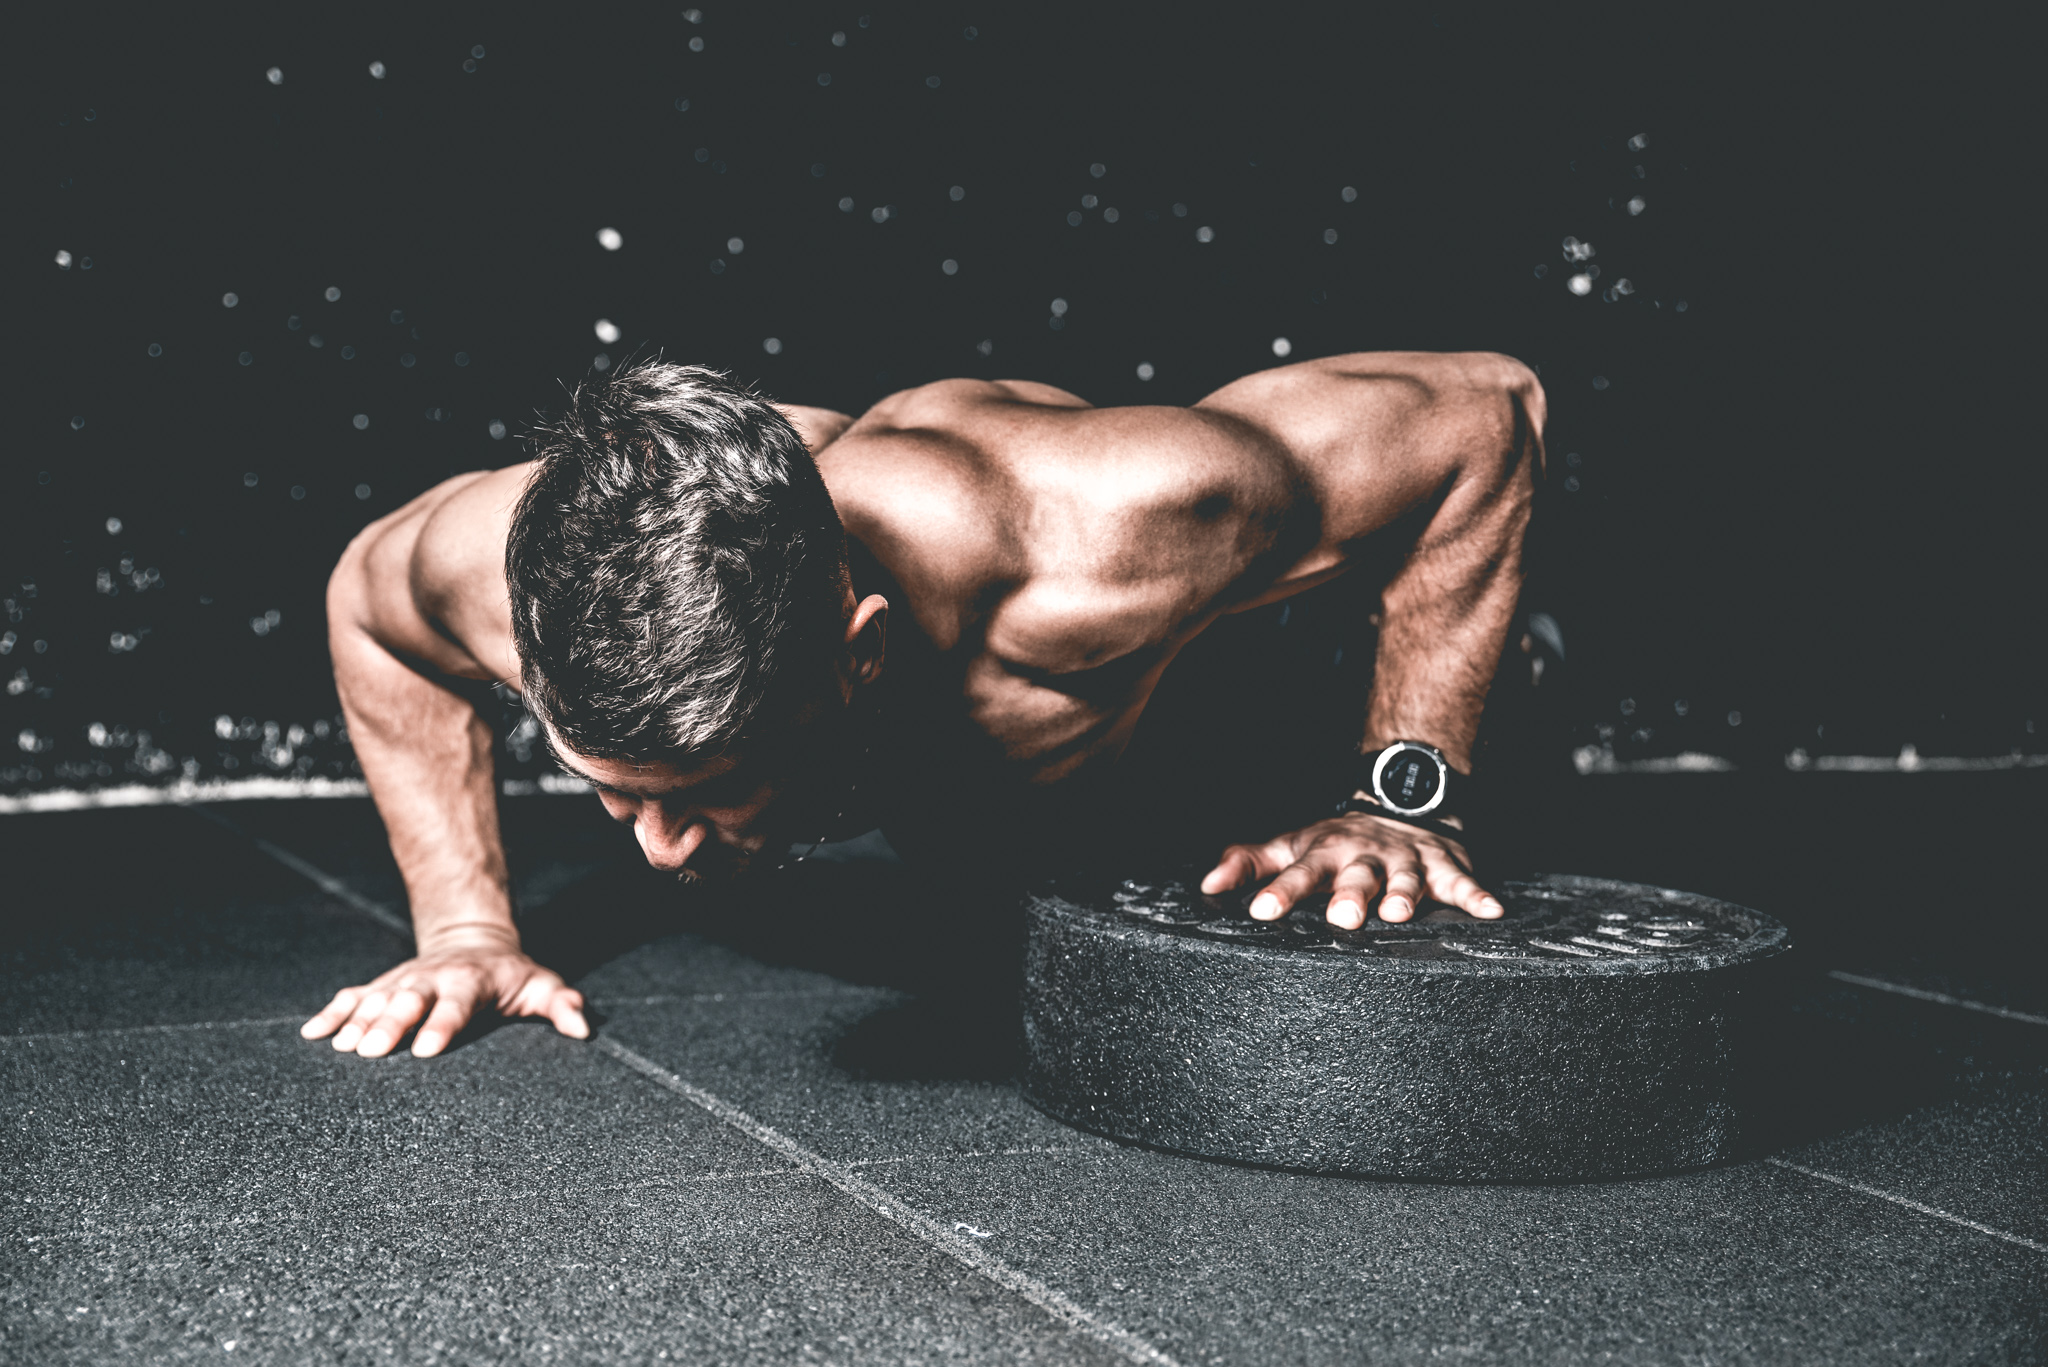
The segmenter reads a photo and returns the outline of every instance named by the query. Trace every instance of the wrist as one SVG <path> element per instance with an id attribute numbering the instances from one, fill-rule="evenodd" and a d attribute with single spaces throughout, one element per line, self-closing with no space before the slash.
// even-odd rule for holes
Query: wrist
<path id="1" fill-rule="evenodd" d="M 419 957 L 474 951 L 505 953 L 522 953 L 520 935 L 510 920 L 472 919 L 416 929 L 416 948 Z"/>

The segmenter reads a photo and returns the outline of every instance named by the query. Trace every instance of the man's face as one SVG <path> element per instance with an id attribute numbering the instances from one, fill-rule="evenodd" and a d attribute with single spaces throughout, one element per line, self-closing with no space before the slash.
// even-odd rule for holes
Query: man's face
<path id="1" fill-rule="evenodd" d="M 727 755 L 688 769 L 667 762 L 593 758 L 570 751 L 550 734 L 550 746 L 563 770 L 591 784 L 614 819 L 630 825 L 650 865 L 689 881 L 723 881 L 761 865 L 773 866 L 800 835 L 805 796 L 816 783 L 816 758 L 827 741 L 826 726 L 816 719 L 792 728 L 788 742 L 774 747 L 774 754 Z"/>

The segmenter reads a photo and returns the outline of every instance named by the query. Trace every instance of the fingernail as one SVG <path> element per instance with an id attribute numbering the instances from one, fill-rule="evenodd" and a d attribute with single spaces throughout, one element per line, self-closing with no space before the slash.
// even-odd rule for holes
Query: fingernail
<path id="1" fill-rule="evenodd" d="M 582 1016 L 579 1014 L 571 1018 L 570 1023 L 572 1028 L 569 1032 L 573 1037 L 586 1040 L 589 1036 L 589 1026 Z"/>
<path id="2" fill-rule="evenodd" d="M 362 1031 L 360 1027 L 351 1024 L 343 1027 L 334 1037 L 332 1042 L 335 1049 L 339 1051 L 347 1051 L 353 1048 L 362 1035 Z"/>
<path id="3" fill-rule="evenodd" d="M 1504 915 L 1504 906 L 1496 899 L 1490 897 L 1483 899 L 1481 905 L 1481 912 L 1482 916 L 1496 917 Z"/>
<path id="4" fill-rule="evenodd" d="M 1413 913 L 1413 905 L 1404 897 L 1389 897 L 1383 900 L 1380 913 L 1382 919 L 1389 922 L 1404 921 Z"/>
<path id="5" fill-rule="evenodd" d="M 1255 919 L 1273 919 L 1281 915 L 1281 907 L 1277 897 L 1269 893 L 1261 893 L 1249 904 L 1249 913 Z"/>
<path id="6" fill-rule="evenodd" d="M 315 1038 L 319 1022 L 317 1018 L 306 1022 L 301 1027 L 302 1038 Z"/>
<path id="7" fill-rule="evenodd" d="M 1333 901 L 1326 915 L 1331 922 L 1345 929 L 1355 929 L 1362 925 L 1365 918 L 1363 907 L 1353 901 Z"/>
<path id="8" fill-rule="evenodd" d="M 357 1051 L 365 1056 L 378 1056 L 388 1051 L 392 1041 L 382 1032 L 373 1030 L 363 1037 Z"/>
<path id="9" fill-rule="evenodd" d="M 417 1036 L 412 1049 L 413 1056 L 423 1058 L 430 1057 L 439 1052 L 443 1042 L 434 1036 Z"/>

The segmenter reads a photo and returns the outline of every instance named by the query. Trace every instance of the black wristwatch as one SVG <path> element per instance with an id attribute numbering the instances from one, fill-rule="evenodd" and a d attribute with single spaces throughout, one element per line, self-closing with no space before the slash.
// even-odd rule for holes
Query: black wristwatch
<path id="1" fill-rule="evenodd" d="M 1440 750 L 1422 741 L 1399 740 L 1377 752 L 1361 756 L 1361 776 L 1356 788 L 1369 793 L 1391 815 L 1411 817 L 1445 816 L 1457 811 L 1465 798 L 1470 778 L 1453 770 Z"/>

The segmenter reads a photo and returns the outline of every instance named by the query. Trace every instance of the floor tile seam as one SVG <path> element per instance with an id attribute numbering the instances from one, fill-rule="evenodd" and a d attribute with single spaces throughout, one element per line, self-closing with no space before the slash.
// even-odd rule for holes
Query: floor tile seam
<path id="1" fill-rule="evenodd" d="M 1180 1367 L 1174 1358 L 1115 1322 L 1099 1316 L 1056 1289 L 981 1248 L 976 1235 L 949 1228 L 888 1191 L 854 1173 L 848 1165 L 824 1157 L 716 1095 L 698 1087 L 612 1039 L 601 1035 L 592 1042 L 626 1067 L 670 1091 L 817 1176 L 879 1216 L 1048 1313 L 1054 1319 L 1134 1362 L 1154 1367 Z"/>
<path id="2" fill-rule="evenodd" d="M 2048 1244 L 1968 1218 L 1884 1189 L 1778 1157 L 1765 1159 L 1768 1164 L 1826 1182 L 2023 1247 L 2042 1253 L 2048 1253 Z"/>
<path id="3" fill-rule="evenodd" d="M 425 1197 L 367 1207 L 355 1202 L 345 1206 L 350 1211 L 371 1209 L 380 1214 L 404 1214 L 427 1210 L 452 1210 L 550 1198 L 599 1196 L 765 1178 L 815 1176 L 794 1164 L 774 1168 L 736 1169 L 681 1178 L 671 1177 L 653 1178 L 635 1182 L 452 1197 Z M 136 1237 L 185 1235 L 246 1227 L 274 1227 L 299 1219 L 329 1217 L 336 1202 L 317 1207 L 244 1213 L 229 1216 L 173 1221 L 97 1225 L 87 1221 L 73 1229 L 62 1229 L 23 1237 L 26 1243 L 44 1243 L 56 1240 L 76 1241 L 99 1238 L 131 1239 Z"/>
<path id="4" fill-rule="evenodd" d="M 1055 1156 L 1099 1152 L 1103 1150 L 1092 1146 L 1071 1145 L 1067 1146 L 1022 1146 L 998 1150 L 930 1153 L 854 1159 L 844 1161 L 844 1166 L 850 1168 L 908 1163 L 930 1163 L 977 1160 L 1002 1157 L 1031 1156 Z"/>
<path id="5" fill-rule="evenodd" d="M 853 984 L 837 984 L 823 987 L 710 992 L 689 994 L 652 994 L 640 997 L 586 997 L 586 1005 L 598 1007 L 655 1006 L 660 1005 L 709 1003 L 742 1000 L 767 1000 L 845 997 L 849 998 L 868 997 L 884 994 L 886 990 L 861 987 Z"/>
<path id="6" fill-rule="evenodd" d="M 2024 1012 L 1930 990 L 1838 970 L 1829 970 L 1826 976 L 1843 982 L 1947 1006 L 1976 1011 L 2029 1024 L 2048 1026 L 2048 1016 Z"/>
<path id="7" fill-rule="evenodd" d="M 276 844 L 253 834 L 237 823 L 201 804 L 189 804 L 185 809 L 251 843 L 257 850 L 281 865 L 305 878 L 331 896 L 365 915 L 411 944 L 413 940 L 413 930 L 409 920 L 382 903 L 359 893 L 341 880 Z"/>

